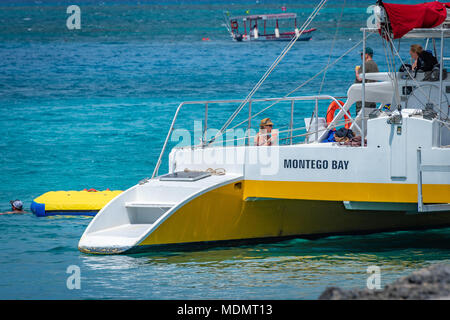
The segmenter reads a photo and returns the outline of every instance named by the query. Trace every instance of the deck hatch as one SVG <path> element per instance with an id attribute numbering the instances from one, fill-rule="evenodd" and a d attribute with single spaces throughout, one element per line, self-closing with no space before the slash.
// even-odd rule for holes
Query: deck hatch
<path id="1" fill-rule="evenodd" d="M 179 171 L 181 172 L 176 172 L 164 175 L 160 177 L 160 181 L 196 181 L 210 176 L 212 175 L 208 172 L 198 171 Z"/>

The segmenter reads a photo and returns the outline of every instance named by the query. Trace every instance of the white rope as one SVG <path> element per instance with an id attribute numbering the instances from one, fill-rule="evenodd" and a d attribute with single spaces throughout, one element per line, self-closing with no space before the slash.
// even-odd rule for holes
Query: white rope
<path id="1" fill-rule="evenodd" d="M 224 175 L 226 174 L 226 170 L 224 168 L 220 168 L 212 169 L 214 168 L 209 168 L 204 171 L 200 170 L 193 170 L 186 168 L 182 171 L 187 172 L 207 172 L 211 174 L 212 175 Z"/>

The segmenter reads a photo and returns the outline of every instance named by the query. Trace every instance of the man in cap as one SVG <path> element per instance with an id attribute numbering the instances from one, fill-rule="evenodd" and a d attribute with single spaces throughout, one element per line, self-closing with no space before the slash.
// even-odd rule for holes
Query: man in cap
<path id="1" fill-rule="evenodd" d="M 374 52 L 372 48 L 368 47 L 366 47 L 364 60 L 365 68 L 365 73 L 371 73 L 380 72 L 376 63 L 373 59 L 373 56 Z M 363 70 L 362 66 L 356 66 L 355 69 L 355 83 L 362 83 L 362 77 L 361 72 L 362 74 Z M 365 104 L 365 108 L 376 108 L 376 103 L 372 102 L 366 102 Z M 356 114 L 358 114 L 362 107 L 362 103 L 363 102 L 360 101 L 356 102 Z M 377 82 L 374 80 L 366 80 L 366 83 L 375 82 Z M 363 52 L 361 52 L 361 60 L 363 57 Z"/>
<path id="2" fill-rule="evenodd" d="M 12 207 L 12 211 L 6 212 L 1 214 L 21 214 L 26 212 L 24 211 L 23 210 L 23 202 L 17 199 L 15 200 L 10 201 L 11 207 Z"/>

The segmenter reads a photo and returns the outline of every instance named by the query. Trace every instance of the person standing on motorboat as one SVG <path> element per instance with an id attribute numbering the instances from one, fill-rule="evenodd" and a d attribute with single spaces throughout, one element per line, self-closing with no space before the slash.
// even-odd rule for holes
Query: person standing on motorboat
<path id="1" fill-rule="evenodd" d="M 371 73 L 380 72 L 376 63 L 373 59 L 373 56 L 374 52 L 372 48 L 368 47 L 366 47 L 365 52 L 364 62 L 365 66 L 365 73 Z M 363 70 L 362 66 L 356 66 L 355 69 L 355 83 L 362 83 L 362 78 L 361 74 Z M 358 114 L 362 107 L 362 103 L 363 102 L 360 101 L 356 102 L 356 115 Z M 372 102 L 366 102 L 365 104 L 365 108 L 376 108 L 376 103 Z M 374 80 L 366 80 L 366 83 L 375 82 L 377 82 Z M 363 57 L 363 52 L 361 52 L 361 60 Z"/>
<path id="2" fill-rule="evenodd" d="M 257 25 L 255 24 L 251 30 L 253 37 L 256 39 L 259 37 Z"/>
<path id="3" fill-rule="evenodd" d="M 433 68 L 438 62 L 436 58 L 431 52 L 424 50 L 421 46 L 417 44 L 413 44 L 410 48 L 410 55 L 414 62 L 412 66 L 412 70 L 414 71 L 418 71 L 420 70 L 425 72 L 434 70 L 433 69 Z"/>

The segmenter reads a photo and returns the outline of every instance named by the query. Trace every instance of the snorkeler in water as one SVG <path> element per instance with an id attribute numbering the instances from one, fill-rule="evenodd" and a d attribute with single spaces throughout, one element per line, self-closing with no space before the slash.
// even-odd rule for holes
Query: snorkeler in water
<path id="1" fill-rule="evenodd" d="M 11 211 L 0 213 L 0 215 L 7 214 L 22 214 L 26 213 L 23 209 L 23 202 L 17 199 L 15 200 L 10 201 L 11 207 Z"/>

